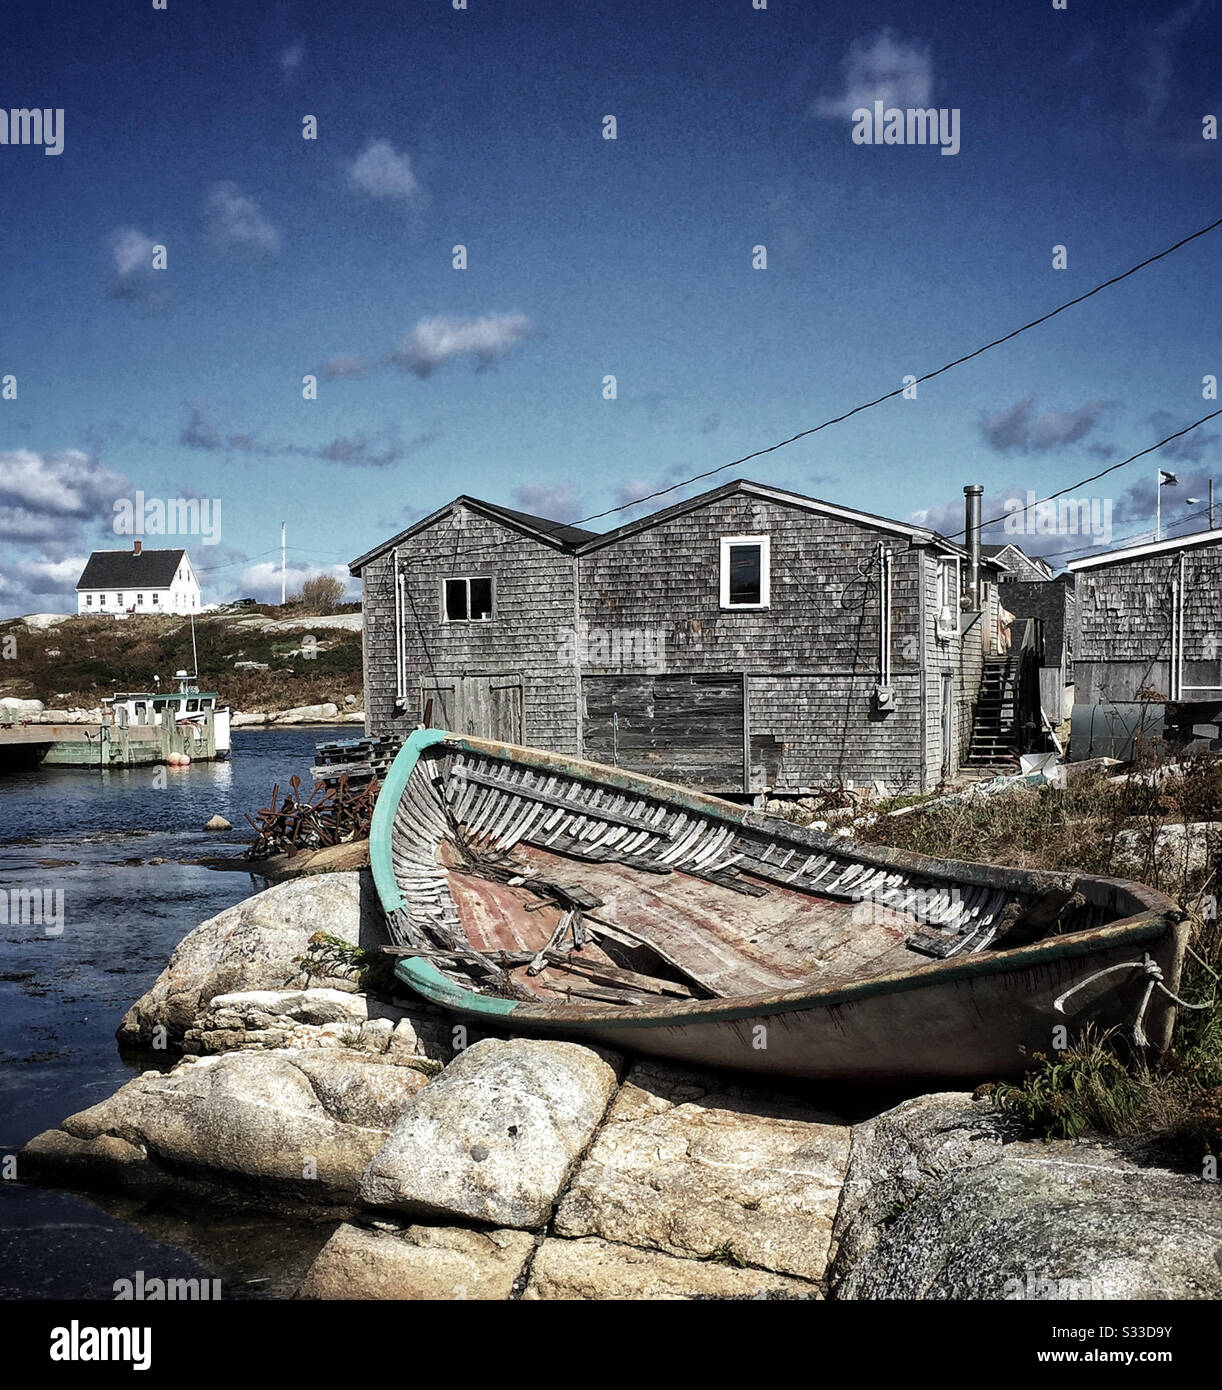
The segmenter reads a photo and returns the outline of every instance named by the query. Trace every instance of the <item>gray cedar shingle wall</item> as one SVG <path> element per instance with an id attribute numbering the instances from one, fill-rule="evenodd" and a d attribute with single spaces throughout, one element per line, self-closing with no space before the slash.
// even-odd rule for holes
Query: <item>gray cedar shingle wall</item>
<path id="1" fill-rule="evenodd" d="M 598 644 L 612 659 L 586 661 L 585 674 L 634 673 L 623 652 L 649 651 L 654 667 L 672 673 L 749 674 L 748 706 L 752 746 L 753 784 L 790 789 L 837 777 L 862 781 L 883 778 L 890 786 L 915 785 L 921 778 L 922 748 L 918 582 L 925 557 L 902 537 L 739 493 L 581 556 L 581 610 L 592 653 Z M 719 607 L 720 536 L 767 535 L 771 538 L 771 604 L 767 610 L 728 612 Z M 879 602 L 877 548 L 880 541 L 893 550 L 893 678 L 897 709 L 883 718 L 872 717 L 871 696 L 877 678 Z"/>
<path id="2" fill-rule="evenodd" d="M 971 709 L 979 686 L 981 623 L 946 642 L 935 638 L 937 554 L 889 532 L 745 494 L 735 494 L 574 559 L 465 509 L 461 528 L 447 515 L 400 547 L 413 601 L 405 610 L 409 707 L 404 717 L 395 719 L 394 592 L 389 553 L 363 569 L 368 729 L 405 732 L 421 717 L 417 691 L 432 667 L 439 677 L 521 672 L 525 690 L 525 742 L 603 759 L 617 735 L 606 727 L 609 709 L 630 718 L 634 689 L 656 710 L 659 699 L 682 718 L 687 697 L 672 677 L 747 677 L 750 789 L 792 790 L 836 779 L 866 784 L 878 779 L 895 791 L 937 785 L 943 766 L 940 674 L 952 673 L 954 713 L 950 770 L 954 772 L 970 737 Z M 720 610 L 720 536 L 767 535 L 771 538 L 771 606 L 759 612 Z M 439 621 L 442 577 L 489 574 L 497 583 L 497 619 L 488 625 L 454 626 Z M 879 542 L 892 551 L 892 713 L 878 716 L 872 698 L 878 672 Z M 713 768 L 728 770 L 743 721 L 735 700 L 719 700 L 708 746 L 718 749 Z M 659 765 L 646 722 L 639 753 L 656 775 L 702 780 L 709 770 Z M 742 790 L 742 761 L 736 759 L 732 779 L 709 789 Z M 574 566 L 581 566 L 579 618 L 573 591 Z M 587 718 L 581 686 L 594 696 Z M 584 741 L 578 731 L 579 708 L 585 724 Z"/>
<path id="3" fill-rule="evenodd" d="M 1145 556 L 1079 572 L 1076 577 L 1078 645 L 1073 660 L 1077 702 L 1132 701 L 1142 687 L 1169 696 L 1172 604 L 1172 581 L 1178 576 L 1181 552 L 1184 557 L 1184 684 L 1222 686 L 1222 536 L 1219 542 L 1184 551 Z M 1210 693 L 1187 691 L 1184 698 L 1208 699 Z"/>
<path id="4" fill-rule="evenodd" d="M 574 558 L 463 507 L 407 540 L 399 549 L 400 564 L 408 578 L 405 630 L 408 707 L 404 717 L 394 718 L 395 683 L 394 592 L 390 553 L 366 565 L 362 575 L 366 635 L 367 731 L 408 733 L 421 716 L 418 692 L 423 680 L 465 675 L 522 674 L 525 743 L 564 752 L 577 752 L 577 694 L 574 655 L 575 606 Z M 442 623 L 441 618 L 442 579 L 462 576 L 491 576 L 495 585 L 495 617 L 488 623 Z"/>

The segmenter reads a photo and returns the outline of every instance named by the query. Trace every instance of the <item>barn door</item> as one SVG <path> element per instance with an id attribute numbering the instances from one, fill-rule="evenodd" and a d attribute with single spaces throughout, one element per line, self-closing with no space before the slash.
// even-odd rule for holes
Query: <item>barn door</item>
<path id="1" fill-rule="evenodd" d="M 585 702 L 584 750 L 591 759 L 688 785 L 719 791 L 742 791 L 744 780 L 744 685 L 741 675 L 642 675 L 586 676 L 583 682 Z"/>
<path id="2" fill-rule="evenodd" d="M 432 727 L 444 728 L 453 732 L 518 744 L 523 741 L 523 693 L 521 675 L 512 674 L 490 676 L 468 675 L 421 682 L 421 721 Z"/>

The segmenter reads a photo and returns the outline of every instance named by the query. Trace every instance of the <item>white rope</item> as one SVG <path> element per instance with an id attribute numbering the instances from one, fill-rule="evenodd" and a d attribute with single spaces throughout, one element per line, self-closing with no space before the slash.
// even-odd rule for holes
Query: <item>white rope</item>
<path id="1" fill-rule="evenodd" d="M 1215 1002 L 1214 998 L 1199 1004 L 1189 1003 L 1172 992 L 1163 982 L 1163 973 L 1160 967 L 1147 953 L 1142 960 L 1119 963 L 1102 969 L 1081 980 L 1054 1000 L 1054 1009 L 1064 1014 L 1063 1004 L 1067 999 L 1099 978 L 1119 970 L 1142 969 L 1147 973 L 1146 987 L 1133 1026 L 1134 1041 L 1140 1048 L 1149 1045 L 1144 1029 L 1144 1016 L 1154 989 L 1158 989 L 1180 1007 L 1197 1010 L 1212 1008 Z"/>

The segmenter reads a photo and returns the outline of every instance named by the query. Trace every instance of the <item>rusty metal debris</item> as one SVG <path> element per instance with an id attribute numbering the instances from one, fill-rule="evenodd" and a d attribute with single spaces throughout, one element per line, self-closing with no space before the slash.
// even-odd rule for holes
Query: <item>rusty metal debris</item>
<path id="1" fill-rule="evenodd" d="M 299 851 L 323 848 L 363 838 L 368 835 L 373 809 L 380 783 L 375 779 L 357 788 L 349 787 L 347 776 L 342 775 L 332 783 L 316 782 L 308 799 L 301 798 L 301 777 L 293 776 L 289 781 L 290 791 L 281 800 L 279 783 L 274 785 L 269 804 L 246 818 L 256 831 L 256 838 L 246 851 L 246 859 L 261 860 L 282 854 L 293 856 Z"/>

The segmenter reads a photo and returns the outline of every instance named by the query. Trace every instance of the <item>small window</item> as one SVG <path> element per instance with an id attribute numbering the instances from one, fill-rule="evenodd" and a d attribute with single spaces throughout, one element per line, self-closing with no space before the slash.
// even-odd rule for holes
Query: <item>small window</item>
<path id="1" fill-rule="evenodd" d="M 444 580 L 444 620 L 448 622 L 455 621 L 489 621 L 493 615 L 493 583 L 491 578 L 464 577 Z"/>
<path id="2" fill-rule="evenodd" d="M 959 560 L 953 557 L 940 559 L 938 563 L 938 583 L 936 629 L 939 636 L 945 637 L 957 634 L 958 630 L 959 598 Z"/>
<path id="3" fill-rule="evenodd" d="M 144 595 L 141 593 L 137 593 L 137 605 L 142 606 L 144 603 Z"/>
<path id="4" fill-rule="evenodd" d="M 116 601 L 117 605 L 122 606 L 123 604 L 123 595 L 121 592 L 116 595 Z"/>
<path id="5" fill-rule="evenodd" d="M 768 607 L 770 602 L 770 538 L 766 536 L 734 536 L 721 538 L 720 603 L 722 608 L 760 609 Z"/>
<path id="6" fill-rule="evenodd" d="M 199 711 L 199 701 L 196 699 L 191 699 L 186 702 L 186 708 L 187 712 L 192 713 Z"/>
<path id="7" fill-rule="evenodd" d="M 155 606 L 159 605 L 159 594 L 153 592 L 152 597 L 152 604 Z"/>
<path id="8" fill-rule="evenodd" d="M 86 594 L 86 606 L 93 606 L 93 594 Z"/>

